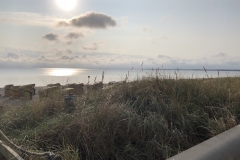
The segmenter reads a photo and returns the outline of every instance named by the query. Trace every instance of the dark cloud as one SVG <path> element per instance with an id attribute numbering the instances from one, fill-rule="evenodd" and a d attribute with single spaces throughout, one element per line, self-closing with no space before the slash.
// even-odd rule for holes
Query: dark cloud
<path id="1" fill-rule="evenodd" d="M 100 45 L 104 43 L 102 42 L 95 42 L 93 43 L 89 46 L 82 46 L 82 49 L 85 50 L 90 50 L 95 51 L 93 50 L 98 50 Z"/>
<path id="2" fill-rule="evenodd" d="M 220 54 L 216 54 L 215 57 L 227 57 L 227 54 L 225 53 L 218 53 Z"/>
<path id="3" fill-rule="evenodd" d="M 77 17 L 75 17 L 69 20 L 65 20 L 59 21 L 57 22 L 57 26 L 62 27 L 74 26 L 75 27 L 83 27 L 99 29 L 105 29 L 108 27 L 113 27 L 117 25 L 116 21 L 109 16 L 102 13 L 91 12 L 87 12 L 87 13 L 81 15 Z"/>
<path id="4" fill-rule="evenodd" d="M 80 37 L 83 37 L 83 34 L 81 33 L 72 32 L 68 33 L 65 37 L 65 38 L 69 39 L 73 40 L 71 39 L 76 39 Z"/>
<path id="5" fill-rule="evenodd" d="M 68 45 L 72 44 L 73 40 L 79 38 L 80 37 L 84 37 L 82 33 L 71 32 L 69 33 L 64 37 L 68 40 L 66 43 Z"/>
<path id="6" fill-rule="evenodd" d="M 58 35 L 53 33 L 49 33 L 43 36 L 42 37 L 42 38 L 50 41 L 54 41 L 58 40 Z"/>
<path id="7" fill-rule="evenodd" d="M 73 40 L 79 38 L 79 37 L 83 37 L 83 34 L 81 33 L 71 32 L 69 33 L 63 37 L 64 36 L 60 36 L 57 34 L 53 33 L 49 33 L 43 36 L 42 37 L 42 38 L 47 40 L 50 41 L 62 42 L 68 44 L 68 45 L 72 44 Z"/>
<path id="8" fill-rule="evenodd" d="M 7 58 L 18 59 L 19 59 L 19 55 L 15 53 L 10 52 L 7 54 Z"/>

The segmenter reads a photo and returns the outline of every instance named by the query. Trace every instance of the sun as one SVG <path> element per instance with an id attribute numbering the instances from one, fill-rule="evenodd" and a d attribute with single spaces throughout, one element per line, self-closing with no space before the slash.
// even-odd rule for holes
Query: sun
<path id="1" fill-rule="evenodd" d="M 77 0 L 56 0 L 57 5 L 62 9 L 65 10 L 72 10 L 76 5 L 77 4 Z"/>

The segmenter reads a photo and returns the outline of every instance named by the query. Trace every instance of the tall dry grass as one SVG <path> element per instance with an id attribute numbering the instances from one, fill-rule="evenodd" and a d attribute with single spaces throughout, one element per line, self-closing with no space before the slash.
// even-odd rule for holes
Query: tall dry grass
<path id="1" fill-rule="evenodd" d="M 18 144 L 32 150 L 47 151 L 52 151 L 61 154 L 64 159 L 148 159 L 165 159 L 193 146 L 205 140 L 239 124 L 240 116 L 240 80 L 238 77 L 232 78 L 220 78 L 203 80 L 199 79 L 169 79 L 159 75 L 155 73 L 137 80 L 126 83 L 121 83 L 107 89 L 95 91 L 90 91 L 78 97 L 76 103 L 76 110 L 71 114 L 66 113 L 64 109 L 63 100 L 63 96 L 57 96 L 37 102 L 33 102 L 28 105 L 17 108 L 7 109 L 3 109 L 4 113 L 0 114 L 0 129 L 3 131 Z"/>

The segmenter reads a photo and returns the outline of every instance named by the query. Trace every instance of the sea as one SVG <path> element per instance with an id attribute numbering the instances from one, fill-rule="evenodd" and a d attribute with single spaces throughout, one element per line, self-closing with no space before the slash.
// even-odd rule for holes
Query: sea
<path id="1" fill-rule="evenodd" d="M 240 77 L 240 70 L 210 70 L 198 69 L 200 70 L 192 69 L 142 69 L 144 68 L 138 69 L 132 69 L 128 70 L 118 69 L 92 69 L 70 68 L 30 68 L 26 69 L 18 68 L 20 69 L 12 68 L 0 68 L 0 88 L 3 88 L 4 86 L 9 84 L 18 85 L 35 84 L 35 86 L 45 86 L 48 84 L 59 83 L 63 85 L 71 83 L 81 83 L 88 84 L 86 83 L 92 84 L 99 81 L 103 81 L 103 83 L 107 83 L 111 81 L 121 81 L 125 80 L 132 81 L 143 78 L 141 77 L 157 76 L 161 78 L 165 78 L 178 79 L 183 78 L 187 79 L 204 78 L 230 77 Z"/>

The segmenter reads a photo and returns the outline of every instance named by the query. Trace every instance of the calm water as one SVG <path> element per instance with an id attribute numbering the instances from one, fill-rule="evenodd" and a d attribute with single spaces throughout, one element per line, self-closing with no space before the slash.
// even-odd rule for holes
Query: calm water
<path id="1" fill-rule="evenodd" d="M 102 80 L 102 74 L 104 70 L 104 83 L 108 83 L 110 81 L 120 81 L 125 79 L 126 75 L 128 75 L 130 80 L 134 80 L 145 75 L 156 75 L 156 70 L 109 70 L 93 69 L 59 68 L 36 68 L 34 69 L 0 69 L 0 88 L 1 88 L 8 84 L 21 85 L 29 84 L 34 83 L 38 86 L 44 86 L 50 83 L 59 83 L 63 85 L 69 83 L 76 83 L 80 82 L 86 84 L 89 79 L 90 84 L 94 83 L 95 77 L 97 82 Z M 200 78 L 214 77 L 212 78 L 219 77 L 229 77 L 240 76 L 240 71 L 218 71 L 207 71 L 207 75 L 205 71 L 201 70 L 160 70 L 157 74 L 160 76 L 165 77 L 176 78 L 176 74 L 178 78 Z M 90 77 L 88 80 L 88 75 Z"/>

